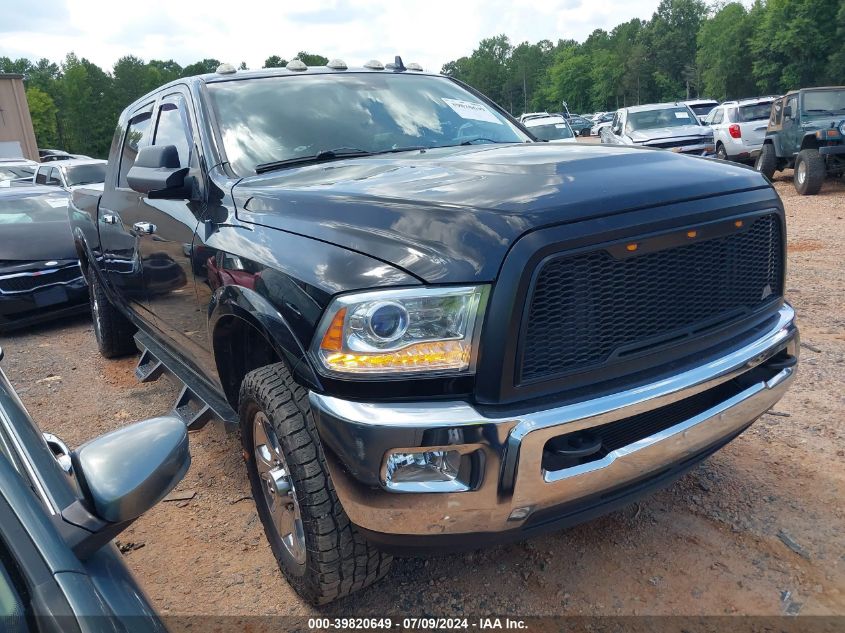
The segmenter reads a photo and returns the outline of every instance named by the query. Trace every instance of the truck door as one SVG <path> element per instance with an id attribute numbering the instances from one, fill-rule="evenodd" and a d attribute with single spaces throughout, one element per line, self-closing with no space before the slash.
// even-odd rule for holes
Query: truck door
<path id="1" fill-rule="evenodd" d="M 152 102 L 137 109 L 126 122 L 125 129 L 117 131 L 121 136 L 115 157 L 119 164 L 114 182 L 105 183 L 98 214 L 98 224 L 103 256 L 103 267 L 109 284 L 119 300 L 134 310 L 146 310 L 146 290 L 143 285 L 142 270 L 139 248 L 139 238 L 133 225 L 141 220 L 140 213 L 141 195 L 129 187 L 125 176 L 134 163 L 140 147 L 149 144 L 153 106 Z"/>
<path id="2" fill-rule="evenodd" d="M 150 311 L 156 316 L 156 324 L 163 334 L 185 353 L 187 358 L 199 365 L 207 348 L 207 316 L 197 303 L 192 262 L 192 252 L 195 232 L 205 206 L 200 201 L 151 199 L 141 195 L 140 207 L 134 229 L 138 236 L 143 272 L 143 279 Z M 153 145 L 174 145 L 177 149 L 181 167 L 190 167 L 189 175 L 195 178 L 200 192 L 204 191 L 198 148 L 194 140 L 194 126 L 190 97 L 187 92 L 177 89 L 159 99 L 154 115 Z"/>

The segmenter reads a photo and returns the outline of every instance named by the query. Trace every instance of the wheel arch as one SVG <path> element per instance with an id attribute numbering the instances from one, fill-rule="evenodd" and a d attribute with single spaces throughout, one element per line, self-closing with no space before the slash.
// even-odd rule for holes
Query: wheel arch
<path id="1" fill-rule="evenodd" d="M 818 149 L 819 145 L 818 140 L 815 135 L 815 132 L 805 134 L 802 139 L 799 151 L 807 149 Z"/>
<path id="2" fill-rule="evenodd" d="M 282 362 L 297 382 L 311 388 L 320 388 L 320 384 L 307 359 L 305 349 L 281 314 L 265 299 L 255 291 L 239 286 L 228 285 L 219 289 L 212 299 L 209 318 L 209 326 L 215 363 L 223 390 L 229 404 L 237 411 L 240 386 L 244 378 L 250 371 L 277 362 Z"/>

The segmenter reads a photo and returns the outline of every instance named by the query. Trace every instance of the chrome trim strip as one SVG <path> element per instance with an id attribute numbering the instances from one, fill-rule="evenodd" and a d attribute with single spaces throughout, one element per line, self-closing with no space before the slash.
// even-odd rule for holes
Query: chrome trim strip
<path id="1" fill-rule="evenodd" d="M 752 386 L 715 406 L 702 412 L 697 415 L 664 430 L 613 451 L 601 459 L 581 465 L 554 471 L 543 471 L 544 480 L 548 483 L 559 481 L 575 476 L 600 470 L 611 465 L 617 460 L 677 435 L 681 435 L 691 428 L 709 419 L 720 415 L 734 406 L 764 390 L 771 389 L 790 377 L 795 369 L 787 367 L 767 382 Z"/>
<path id="2" fill-rule="evenodd" d="M 5 429 L 14 447 L 15 451 L 24 467 L 28 478 L 51 515 L 59 515 L 59 510 L 53 499 L 48 493 L 39 475 L 31 463 L 29 454 L 25 449 L 14 425 L 4 410 L 0 406 L 0 423 Z M 0 370 L 0 381 L 5 387 L 11 397 L 15 399 L 25 412 L 25 408 L 2 370 Z"/>
<path id="3" fill-rule="evenodd" d="M 373 403 L 349 401 L 314 392 L 310 393 L 311 406 L 335 418 L 359 425 L 422 428 L 452 427 L 466 425 L 517 422 L 511 436 L 519 441 L 528 433 L 541 428 L 579 421 L 578 428 L 584 428 L 659 407 L 674 400 L 673 394 L 683 391 L 685 397 L 715 386 L 763 362 L 775 352 L 774 348 L 787 341 L 794 335 L 793 321 L 795 313 L 791 306 L 785 303 L 778 313 L 778 321 L 770 330 L 749 344 L 729 354 L 687 371 L 653 383 L 598 398 L 512 417 L 488 418 L 464 401 L 441 401 L 418 403 Z"/>

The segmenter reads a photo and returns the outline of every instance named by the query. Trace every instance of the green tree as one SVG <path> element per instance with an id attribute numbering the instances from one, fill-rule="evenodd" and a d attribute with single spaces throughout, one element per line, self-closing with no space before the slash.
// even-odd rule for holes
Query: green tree
<path id="1" fill-rule="evenodd" d="M 756 25 L 751 41 L 753 75 L 759 90 L 770 93 L 787 91 L 791 89 L 818 85 L 836 77 L 843 78 L 843 68 L 828 68 L 831 57 L 841 54 L 842 40 L 837 38 L 837 30 L 831 27 L 836 24 L 842 30 L 841 23 L 837 23 L 836 19 L 845 15 L 841 1 L 837 3 L 830 0 L 768 0 Z"/>
<path id="2" fill-rule="evenodd" d="M 216 70 L 221 63 L 219 60 L 211 58 L 207 58 L 185 67 L 182 72 L 183 77 L 212 73 L 216 72 Z"/>
<path id="3" fill-rule="evenodd" d="M 271 55 L 264 61 L 263 68 L 274 68 L 285 67 L 288 62 L 284 59 L 277 55 Z"/>
<path id="4" fill-rule="evenodd" d="M 752 17 L 741 3 L 733 2 L 724 6 L 702 24 L 697 38 L 698 48 L 696 59 L 702 82 L 701 90 L 706 96 L 719 100 L 754 95 L 755 89 L 752 73 L 752 56 L 748 44 L 753 32 L 754 23 Z"/>
<path id="5" fill-rule="evenodd" d="M 57 108 L 51 96 L 36 86 L 28 86 L 26 90 L 26 97 L 38 147 L 56 147 L 59 143 L 57 132 Z"/>
<path id="6" fill-rule="evenodd" d="M 300 51 L 295 57 L 308 66 L 325 66 L 329 62 L 328 58 L 318 54 L 314 54 L 303 51 Z"/>
<path id="7" fill-rule="evenodd" d="M 697 35 L 708 11 L 702 0 L 662 0 L 648 26 L 644 39 L 655 67 L 653 74 L 658 99 L 667 100 L 680 98 L 689 93 L 692 97 L 694 92 L 687 83 L 685 70 L 695 65 Z"/>

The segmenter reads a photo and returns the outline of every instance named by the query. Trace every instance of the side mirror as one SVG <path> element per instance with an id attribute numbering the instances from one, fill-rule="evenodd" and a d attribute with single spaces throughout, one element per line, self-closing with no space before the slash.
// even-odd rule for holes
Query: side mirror
<path id="1" fill-rule="evenodd" d="M 127 174 L 127 182 L 132 189 L 153 199 L 182 199 L 191 198 L 193 185 L 192 179 L 188 176 L 189 168 L 180 166 L 178 151 L 175 145 L 165 145 L 161 146 L 148 146 L 141 148 L 135 162 Z"/>
<path id="2" fill-rule="evenodd" d="M 616 126 L 611 127 L 611 132 L 615 135 L 619 135 L 621 132 L 621 126 L 618 125 Z"/>
<path id="3" fill-rule="evenodd" d="M 792 111 L 791 106 L 787 105 L 783 107 L 783 116 L 786 118 L 791 118 L 792 116 Z"/>
<path id="4" fill-rule="evenodd" d="M 75 472 L 85 496 L 96 516 L 110 523 L 126 523 L 136 519 L 166 496 L 184 476 L 190 465 L 187 429 L 183 421 L 173 415 L 145 420 L 100 436 L 79 447 L 71 456 Z"/>

